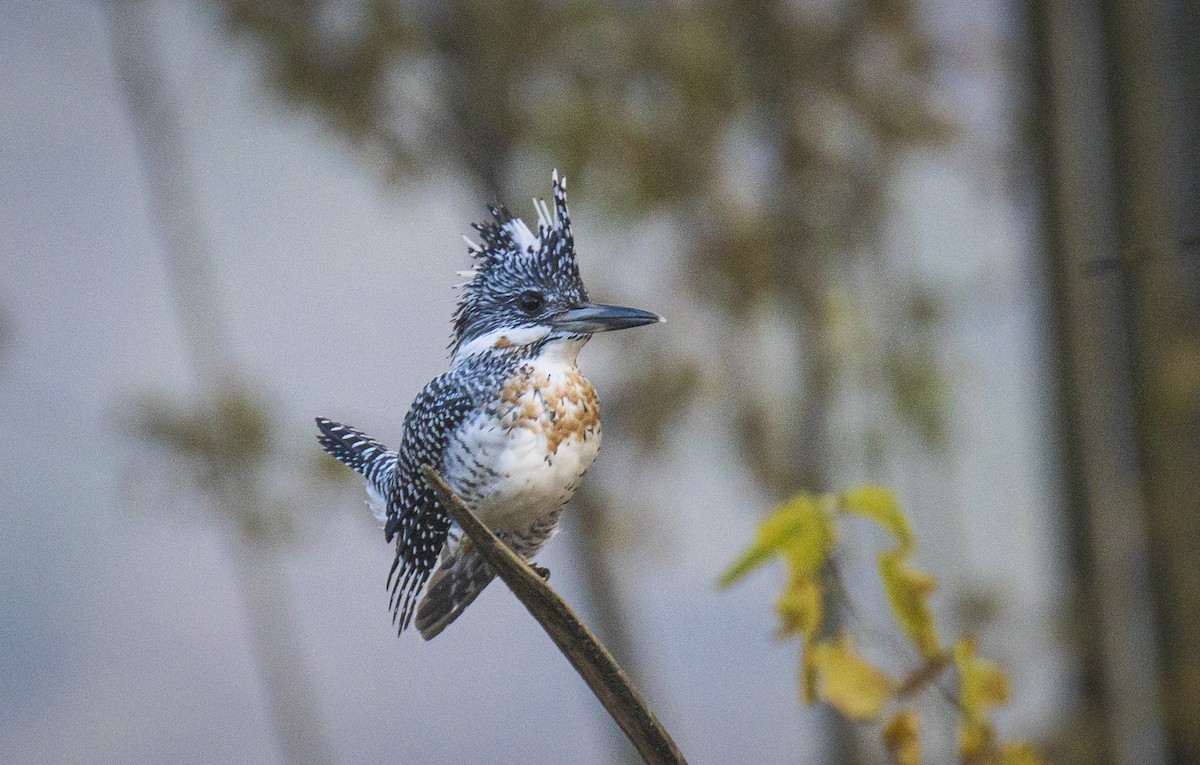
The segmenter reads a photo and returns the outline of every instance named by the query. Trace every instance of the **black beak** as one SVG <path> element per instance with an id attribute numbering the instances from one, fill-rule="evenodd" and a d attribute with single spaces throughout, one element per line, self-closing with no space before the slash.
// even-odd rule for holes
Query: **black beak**
<path id="1" fill-rule="evenodd" d="M 630 328 L 660 322 L 663 318 L 650 312 L 632 308 L 610 305 L 586 303 L 552 316 L 548 322 L 556 328 L 579 334 L 586 334 Z"/>

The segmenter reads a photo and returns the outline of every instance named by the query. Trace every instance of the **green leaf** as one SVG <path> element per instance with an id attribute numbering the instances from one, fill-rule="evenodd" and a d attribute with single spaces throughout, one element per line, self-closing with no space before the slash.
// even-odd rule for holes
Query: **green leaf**
<path id="1" fill-rule="evenodd" d="M 869 721 L 877 718 L 884 704 L 895 692 L 895 685 L 891 679 L 860 655 L 855 649 L 848 635 L 842 634 L 836 641 L 816 644 L 811 649 L 813 665 L 816 671 L 818 696 L 831 705 L 849 719 L 860 721 Z"/>
<path id="2" fill-rule="evenodd" d="M 908 567 L 906 555 L 897 550 L 880 553 L 878 560 L 880 577 L 892 611 L 902 629 L 916 649 L 926 658 L 937 656 L 941 650 L 932 615 L 927 601 L 936 586 L 935 580 L 929 574 Z"/>
<path id="3" fill-rule="evenodd" d="M 823 618 L 823 588 L 815 576 L 791 580 L 788 586 L 775 602 L 775 610 L 780 615 L 782 623 L 777 634 L 780 638 L 797 633 L 807 640 L 815 638 Z"/>
<path id="4" fill-rule="evenodd" d="M 878 485 L 864 485 L 842 492 L 838 498 L 841 509 L 870 519 L 892 534 L 896 540 L 900 551 L 906 554 L 912 551 L 915 545 L 915 539 L 907 519 L 901 509 L 894 493 L 890 490 Z"/>
<path id="5" fill-rule="evenodd" d="M 954 647 L 954 657 L 959 676 L 960 687 L 959 694 L 961 717 L 959 725 L 959 749 L 964 759 L 971 759 L 986 755 L 993 748 L 995 741 L 994 730 L 988 718 L 990 708 L 1007 702 L 1009 693 L 1007 676 L 996 664 L 977 657 L 975 640 L 967 638 L 959 640 Z"/>
<path id="6" fill-rule="evenodd" d="M 828 551 L 832 529 L 828 519 L 821 511 L 815 498 L 809 493 L 799 493 L 778 507 L 760 522 L 751 544 L 719 578 L 717 586 L 724 589 L 777 554 L 784 554 L 791 570 L 816 571 Z"/>

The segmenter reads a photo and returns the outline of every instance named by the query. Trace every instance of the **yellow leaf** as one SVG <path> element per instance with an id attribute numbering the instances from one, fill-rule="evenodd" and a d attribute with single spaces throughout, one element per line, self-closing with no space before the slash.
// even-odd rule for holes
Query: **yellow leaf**
<path id="1" fill-rule="evenodd" d="M 906 709 L 893 716 L 883 730 L 883 738 L 889 753 L 890 762 L 894 765 L 920 765 L 919 721 L 915 713 L 911 709 Z"/>
<path id="2" fill-rule="evenodd" d="M 959 751 L 964 763 L 971 765 L 977 763 L 993 765 L 987 755 L 994 739 L 994 731 L 990 723 L 986 720 L 969 723 L 964 719 L 959 722 Z"/>
<path id="3" fill-rule="evenodd" d="M 877 717 L 883 704 L 894 692 L 894 685 L 890 678 L 856 653 L 848 636 L 843 634 L 835 643 L 818 643 L 811 648 L 812 661 L 816 675 L 818 696 L 831 705 L 849 719 L 867 722 Z"/>
<path id="4" fill-rule="evenodd" d="M 727 587 L 778 553 L 783 553 L 793 571 L 798 567 L 807 572 L 816 570 L 827 554 L 832 542 L 832 527 L 827 516 L 822 512 L 815 498 L 809 493 L 799 493 L 778 507 L 760 522 L 751 544 L 719 578 L 718 587 Z"/>
<path id="5" fill-rule="evenodd" d="M 999 765 L 1045 765 L 1045 761 L 1031 744 L 1023 742 L 1005 744 L 1000 748 Z"/>
<path id="6" fill-rule="evenodd" d="M 990 749 L 995 738 L 994 731 L 988 719 L 989 708 L 1006 702 L 1008 698 L 1008 678 L 995 664 L 976 657 L 976 645 L 974 639 L 960 639 L 954 646 L 954 656 L 959 676 L 961 715 L 959 730 L 959 742 L 960 752 L 964 758 L 978 757 Z"/>
<path id="7" fill-rule="evenodd" d="M 895 495 L 892 491 L 877 485 L 864 485 L 842 492 L 839 496 L 840 504 L 843 510 L 868 518 L 890 532 L 895 538 L 900 552 L 906 554 L 912 551 L 915 545 L 915 540 L 907 519 L 901 510 Z"/>
<path id="8" fill-rule="evenodd" d="M 815 577 L 792 578 L 787 588 L 775 602 L 775 608 L 782 621 L 778 635 L 782 637 L 793 634 L 799 634 L 808 639 L 814 638 L 821 625 L 823 611 L 822 604 L 823 589 Z"/>
<path id="9" fill-rule="evenodd" d="M 932 615 L 927 602 L 929 596 L 937 586 L 932 576 L 909 567 L 904 554 L 897 550 L 881 552 L 878 559 L 880 577 L 891 608 L 900 626 L 923 657 L 930 658 L 937 656 L 941 650 Z"/>
<path id="10" fill-rule="evenodd" d="M 814 505 L 811 512 L 804 515 L 801 523 L 797 524 L 798 531 L 783 547 L 781 551 L 788 565 L 789 575 L 792 579 L 803 579 L 816 577 L 830 556 L 834 542 L 834 530 L 829 518 Z"/>
<path id="11" fill-rule="evenodd" d="M 955 660 L 960 676 L 960 689 L 961 703 L 964 709 L 973 714 L 986 714 L 990 707 L 1006 703 L 1008 699 L 1008 680 L 1006 675 L 995 663 L 976 657 L 976 642 L 968 637 L 956 642 L 954 649 Z"/>

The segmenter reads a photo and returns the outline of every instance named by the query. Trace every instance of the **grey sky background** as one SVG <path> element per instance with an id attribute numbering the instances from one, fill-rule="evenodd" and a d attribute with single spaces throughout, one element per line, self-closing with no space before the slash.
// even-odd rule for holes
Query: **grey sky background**
<path id="1" fill-rule="evenodd" d="M 0 763 L 270 763 L 277 754 L 250 652 L 223 531 L 163 457 L 123 432 L 122 409 L 142 391 L 186 397 L 195 386 L 182 347 L 123 103 L 116 90 L 103 17 L 96 2 L 11 0 L 0 6 L 0 296 L 7 342 L 0 350 L 0 404 L 9 436 L 0 465 Z M 221 305 L 238 363 L 269 394 L 285 450 L 274 480 L 303 516 L 298 540 L 285 551 L 287 577 L 337 762 L 456 763 L 484 750 L 492 762 L 606 762 L 609 722 L 567 664 L 502 586 L 492 586 L 462 620 L 432 644 L 393 636 L 382 585 L 390 553 L 354 488 L 318 490 L 305 476 L 312 463 L 311 416 L 333 415 L 395 442 L 408 401 L 443 366 L 456 271 L 468 262 L 460 236 L 482 213 L 484 200 L 464 181 L 442 172 L 396 187 L 385 186 L 356 155 L 309 120 L 277 105 L 259 82 L 251 53 L 221 36 L 212 18 L 193 3 L 153 3 L 162 65 L 188 137 L 192 183 L 218 270 Z M 984 652 L 1012 666 L 1015 707 L 1000 718 L 1017 735 L 1048 730 L 1071 679 L 1053 637 L 1059 584 L 1037 277 L 1027 201 L 1001 154 L 1011 148 L 1012 73 L 985 52 L 1004 49 L 1005 8 L 941 13 L 949 0 L 929 4 L 941 34 L 965 45 L 982 40 L 983 60 L 946 79 L 947 106 L 965 121 L 964 136 L 949 154 L 912 157 L 896 187 L 888 250 L 900 267 L 933 281 L 952 297 L 942 360 L 953 381 L 953 482 L 944 466 L 911 454 L 888 479 L 900 489 L 924 543 L 918 561 L 945 585 L 937 601 L 949 633 L 955 597 L 969 591 L 1003 592 L 1001 612 L 983 639 Z M 762 573 L 727 594 L 713 591 L 714 577 L 748 538 L 766 503 L 710 430 L 726 426 L 721 411 L 697 405 L 671 435 L 672 451 L 646 462 L 610 430 L 595 475 L 628 515 L 631 541 L 619 554 L 628 605 L 656 711 L 695 763 L 819 762 L 812 740 L 813 713 L 796 701 L 796 645 L 771 641 L 777 572 Z M 678 285 L 670 222 L 652 219 L 619 226 L 588 210 L 585 178 L 572 203 L 582 268 L 595 296 L 663 312 L 655 343 L 697 354 L 721 326 Z M 601 337 L 586 348 L 580 362 L 603 396 L 655 359 L 623 357 Z M 581 603 L 564 539 L 542 556 L 564 598 Z"/>

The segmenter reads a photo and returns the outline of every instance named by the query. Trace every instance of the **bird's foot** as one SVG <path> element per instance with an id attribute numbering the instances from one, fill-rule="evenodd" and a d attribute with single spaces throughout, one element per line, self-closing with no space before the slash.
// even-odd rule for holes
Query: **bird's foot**
<path id="1" fill-rule="evenodd" d="M 548 581 L 550 574 L 550 570 L 547 568 L 536 563 L 530 562 L 531 567 L 543 581 Z"/>

